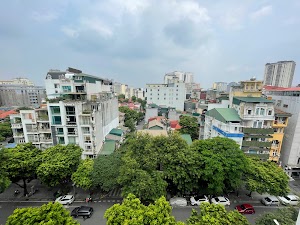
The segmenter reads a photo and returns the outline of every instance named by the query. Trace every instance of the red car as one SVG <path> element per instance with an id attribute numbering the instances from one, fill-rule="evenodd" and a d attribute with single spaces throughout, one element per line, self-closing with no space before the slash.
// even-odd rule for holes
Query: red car
<path id="1" fill-rule="evenodd" d="M 239 205 L 234 208 L 237 210 L 242 214 L 254 214 L 255 212 L 255 210 L 253 206 L 249 204 L 241 204 L 243 205 Z"/>

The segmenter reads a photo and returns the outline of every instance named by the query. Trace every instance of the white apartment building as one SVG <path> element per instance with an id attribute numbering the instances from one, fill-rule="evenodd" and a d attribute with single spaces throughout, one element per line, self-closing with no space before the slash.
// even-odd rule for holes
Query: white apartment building
<path id="1" fill-rule="evenodd" d="M 227 85 L 229 85 L 225 82 L 214 82 L 213 85 L 213 87 L 211 87 L 219 92 L 227 92 Z"/>
<path id="2" fill-rule="evenodd" d="M 144 100 L 145 96 L 144 98 L 144 92 L 143 88 L 136 88 L 138 89 L 134 89 L 134 95 L 136 98 L 140 98 L 140 99 Z"/>
<path id="3" fill-rule="evenodd" d="M 42 149 L 58 144 L 74 144 L 78 145 L 83 149 L 82 158 L 92 158 L 97 156 L 101 150 L 106 136 L 111 130 L 119 125 L 118 100 L 112 93 L 104 90 L 111 90 L 111 81 L 84 74 L 80 71 L 75 69 L 69 68 L 67 72 L 51 71 L 47 74 L 45 82 L 50 95 L 46 107 L 34 110 L 21 110 L 19 115 L 10 115 L 15 141 L 17 143 L 31 142 L 36 146 Z"/>
<path id="4" fill-rule="evenodd" d="M 214 108 L 206 112 L 205 117 L 204 135 L 204 139 L 207 139 L 215 137 L 224 137 L 229 138 L 233 140 L 241 147 L 242 145 L 244 135 L 242 131 L 242 125 L 241 123 L 242 121 L 238 114 L 236 110 L 231 108 Z"/>
<path id="5" fill-rule="evenodd" d="M 181 81 L 185 83 L 193 83 L 194 81 L 194 77 L 193 73 L 189 72 L 185 72 L 175 71 L 174 72 L 166 73 L 164 77 L 164 84 L 172 83 L 177 81 Z"/>
<path id="6" fill-rule="evenodd" d="M 184 103 L 186 95 L 185 83 L 181 82 L 177 82 L 179 83 L 159 84 L 146 84 L 146 89 L 145 96 L 148 104 L 155 103 L 153 104 L 159 105 L 163 105 L 167 107 L 172 107 L 177 109 L 175 110 L 183 111 L 184 109 Z"/>
<path id="7" fill-rule="evenodd" d="M 113 82 L 113 89 L 114 93 L 117 93 L 115 94 L 119 95 L 121 94 L 126 95 L 126 92 L 128 88 L 128 85 L 115 82 L 114 84 Z"/>
<path id="8" fill-rule="evenodd" d="M 264 80 L 264 85 L 267 85 L 281 87 L 291 87 L 293 80 L 296 63 L 293 61 L 280 61 L 276 63 L 268 63 L 265 65 Z"/>
<path id="9" fill-rule="evenodd" d="M 19 85 L 34 86 L 34 83 L 28 79 L 27 78 L 23 78 L 19 77 L 21 78 L 15 78 L 11 80 L 4 80 L 0 81 L 0 85 Z"/>
<path id="10" fill-rule="evenodd" d="M 300 87 L 284 88 L 278 88 L 266 87 L 265 91 L 265 95 L 266 95 L 274 100 L 277 109 L 293 114 L 289 119 L 288 126 L 284 130 L 284 136 L 282 145 L 281 152 L 280 160 L 282 161 L 282 165 L 288 167 L 290 171 L 295 171 L 300 172 Z"/>

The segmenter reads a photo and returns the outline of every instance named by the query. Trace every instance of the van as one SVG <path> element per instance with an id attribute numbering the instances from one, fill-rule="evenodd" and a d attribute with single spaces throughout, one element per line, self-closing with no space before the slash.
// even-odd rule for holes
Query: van
<path id="1" fill-rule="evenodd" d="M 279 206 L 280 203 L 278 199 L 274 196 L 270 196 L 266 197 L 262 199 L 261 198 L 261 203 L 267 206 L 269 206 L 274 205 Z"/>

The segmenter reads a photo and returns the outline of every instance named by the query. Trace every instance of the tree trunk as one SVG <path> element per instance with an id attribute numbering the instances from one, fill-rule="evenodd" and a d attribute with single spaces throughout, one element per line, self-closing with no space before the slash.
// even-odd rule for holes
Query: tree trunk
<path id="1" fill-rule="evenodd" d="M 23 178 L 23 183 L 24 195 L 25 197 L 28 193 L 27 188 L 26 179 Z"/>

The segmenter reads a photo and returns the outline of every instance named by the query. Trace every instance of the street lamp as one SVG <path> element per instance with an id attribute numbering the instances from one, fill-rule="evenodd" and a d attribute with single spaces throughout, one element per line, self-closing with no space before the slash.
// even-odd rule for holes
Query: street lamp
<path id="1" fill-rule="evenodd" d="M 72 184 L 73 188 L 73 196 L 75 196 L 75 188 L 76 182 L 75 182 Z"/>

